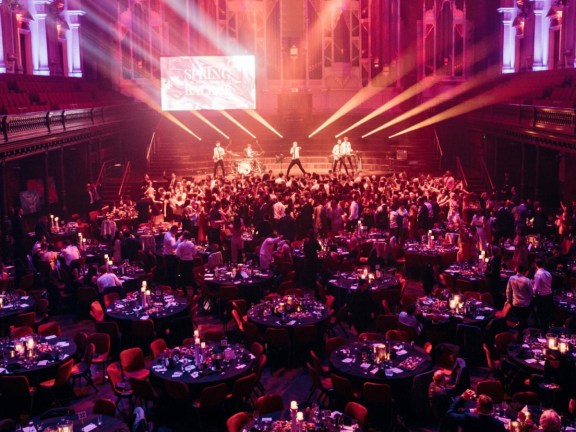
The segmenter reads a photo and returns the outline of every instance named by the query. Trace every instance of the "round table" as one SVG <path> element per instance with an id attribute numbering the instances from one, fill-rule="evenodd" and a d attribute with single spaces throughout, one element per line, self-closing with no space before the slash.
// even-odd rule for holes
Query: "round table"
<path id="1" fill-rule="evenodd" d="M 359 271 L 355 272 L 337 272 L 332 278 L 328 280 L 329 285 L 334 289 L 332 291 L 335 298 L 335 308 L 337 309 L 346 302 L 347 297 L 358 288 L 359 278 Z M 379 278 L 375 278 L 369 283 L 369 288 L 372 293 L 376 303 L 380 303 L 382 291 L 394 288 L 399 288 L 399 282 L 397 278 L 393 276 L 385 274 L 381 274 Z M 360 268 L 360 272 L 364 269 Z"/>
<path id="2" fill-rule="evenodd" d="M 258 302 L 263 296 L 265 288 L 269 287 L 273 279 L 274 274 L 270 271 L 243 266 L 241 270 L 231 270 L 227 268 L 216 268 L 213 272 L 207 271 L 204 275 L 204 279 L 208 287 L 213 293 L 215 297 L 219 297 L 220 286 L 233 285 L 238 286 L 239 296 L 245 299 L 250 303 Z"/>
<path id="3" fill-rule="evenodd" d="M 358 384 L 368 381 L 377 382 L 386 382 L 390 384 L 402 382 L 428 370 L 432 364 L 431 357 L 419 347 L 406 343 L 394 341 L 373 342 L 375 341 L 364 342 L 358 341 L 339 347 L 330 354 L 329 361 L 331 370 L 340 375 L 345 376 Z M 383 360 L 378 364 L 375 353 L 375 349 L 381 349 L 383 345 L 391 355 L 391 360 Z"/>
<path id="4" fill-rule="evenodd" d="M 152 375 L 158 379 L 182 382 L 190 386 L 202 387 L 211 386 L 223 382 L 230 382 L 252 370 L 256 360 L 254 355 L 240 345 L 231 344 L 224 346 L 219 343 L 207 343 L 204 350 L 199 349 L 199 365 L 195 361 L 195 346 L 184 346 L 175 348 L 159 356 L 151 367 Z"/>
<path id="5" fill-rule="evenodd" d="M 458 251 L 458 247 L 449 245 L 445 246 L 435 242 L 430 248 L 427 244 L 423 244 L 415 242 L 407 242 L 405 248 L 405 262 L 406 272 L 415 276 L 419 276 L 423 266 L 428 264 L 433 265 L 438 265 L 442 268 L 448 267 L 456 261 L 456 256 Z"/>
<path id="6" fill-rule="evenodd" d="M 568 292 L 564 292 L 560 294 L 554 296 L 554 303 L 555 307 L 559 309 L 563 312 L 572 315 L 576 315 L 576 296 L 570 291 Z"/>
<path id="7" fill-rule="evenodd" d="M 94 429 L 100 431 L 129 432 L 130 428 L 123 422 L 115 417 L 100 415 L 88 414 L 84 411 L 73 415 L 59 416 L 44 419 L 36 418 L 32 421 L 37 431 L 38 430 L 44 430 L 49 427 L 52 428 L 57 428 L 59 424 L 61 424 L 63 420 L 72 422 L 74 431 L 89 431 Z"/>
<path id="8" fill-rule="evenodd" d="M 139 292 L 132 292 L 127 294 L 126 298 L 114 302 L 105 312 L 110 318 L 118 321 L 120 329 L 123 334 L 128 334 L 130 331 L 131 322 L 137 320 L 143 320 L 150 319 L 154 321 L 156 330 L 160 333 L 168 327 L 170 321 L 174 318 L 188 313 L 189 303 L 187 299 L 169 294 L 152 294 L 148 298 L 144 306 L 142 302 L 142 294 Z"/>
<path id="9" fill-rule="evenodd" d="M 330 312 L 324 304 L 314 299 L 308 298 L 298 298 L 294 296 L 284 296 L 283 298 L 279 298 L 263 301 L 253 306 L 249 309 L 247 314 L 250 321 L 263 327 L 292 328 L 302 326 L 319 324 L 328 319 Z"/>
<path id="10" fill-rule="evenodd" d="M 19 294 L 7 292 L 4 292 L 0 294 L 1 307 L 0 305 L 0 330 L 2 335 L 6 335 L 9 334 L 9 328 L 12 323 L 14 317 L 22 313 L 33 311 L 36 303 L 34 298 L 30 296 L 20 296 Z"/>
<path id="11" fill-rule="evenodd" d="M 5 339 L 0 341 L 0 374 L 17 375 L 26 375 L 33 385 L 46 379 L 52 378 L 57 368 L 61 363 L 69 358 L 76 353 L 77 347 L 74 341 L 67 337 L 58 337 L 54 335 L 44 337 L 35 335 L 18 339 Z M 16 351 L 16 344 L 21 344 L 25 351 L 19 355 Z M 31 351 L 27 348 L 29 341 L 32 338 L 34 342 L 34 346 Z"/>
<path id="12" fill-rule="evenodd" d="M 466 299 L 465 293 L 459 295 L 460 300 L 453 300 L 459 306 L 453 309 L 449 307 L 451 302 L 454 298 L 447 300 L 430 297 L 422 297 L 417 299 L 417 305 L 425 324 L 428 322 L 438 322 L 454 320 L 464 324 L 481 325 L 486 323 L 494 317 L 496 310 L 491 306 L 483 302 L 472 299 Z M 459 304 L 464 304 L 461 309 Z"/>

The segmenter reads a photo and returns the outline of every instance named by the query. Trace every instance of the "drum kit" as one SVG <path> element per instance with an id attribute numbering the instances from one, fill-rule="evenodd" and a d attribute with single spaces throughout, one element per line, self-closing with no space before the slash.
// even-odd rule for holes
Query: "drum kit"
<path id="1" fill-rule="evenodd" d="M 262 155 L 264 153 L 263 152 L 255 153 L 255 158 L 247 158 L 234 161 L 234 166 L 236 174 L 248 175 L 253 172 L 257 174 L 261 174 L 265 171 L 263 165 L 257 157 Z"/>

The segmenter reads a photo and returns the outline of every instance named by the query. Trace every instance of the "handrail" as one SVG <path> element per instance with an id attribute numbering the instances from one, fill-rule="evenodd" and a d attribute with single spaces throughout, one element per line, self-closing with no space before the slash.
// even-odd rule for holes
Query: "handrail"
<path id="1" fill-rule="evenodd" d="M 443 150 L 441 144 L 436 128 L 434 128 L 434 140 L 436 145 L 436 149 L 437 149 L 441 159 L 443 156 Z"/>
<path id="2" fill-rule="evenodd" d="M 100 171 L 96 181 L 96 185 L 101 184 L 104 176 L 104 174 L 108 166 L 112 161 L 113 160 L 107 160 L 102 163 Z"/>
<path id="3" fill-rule="evenodd" d="M 155 151 L 155 146 L 156 138 L 155 140 L 156 134 L 156 130 L 154 130 L 152 134 L 150 142 L 148 146 L 147 152 L 146 154 L 147 168 L 149 168 L 150 162 L 150 156 L 153 146 Z"/>
<path id="4" fill-rule="evenodd" d="M 480 158 L 481 164 L 485 175 L 488 180 L 491 190 L 492 191 L 496 190 L 495 189 L 494 184 L 493 182 L 490 174 L 485 161 L 484 158 Z"/>
<path id="5" fill-rule="evenodd" d="M 121 198 L 123 194 L 127 179 L 128 176 L 131 168 L 131 163 L 129 160 L 126 165 L 122 179 L 118 193 L 118 196 Z"/>
<path id="6" fill-rule="evenodd" d="M 468 186 L 468 183 L 466 177 L 461 161 L 460 156 L 456 156 L 456 162 L 458 171 L 462 179 L 463 179 L 464 185 L 467 189 Z"/>

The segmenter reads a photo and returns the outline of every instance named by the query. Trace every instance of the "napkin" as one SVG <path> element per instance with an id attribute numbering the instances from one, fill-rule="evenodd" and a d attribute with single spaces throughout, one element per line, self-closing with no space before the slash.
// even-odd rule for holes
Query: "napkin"
<path id="1" fill-rule="evenodd" d="M 21 303 L 20 306 L 20 308 L 26 308 L 30 306 L 29 304 L 25 303 Z"/>
<path id="2" fill-rule="evenodd" d="M 54 335 L 48 335 L 50 336 L 45 336 L 46 341 L 47 340 L 50 340 L 55 338 L 58 336 Z"/>
<path id="3" fill-rule="evenodd" d="M 191 375 L 193 379 L 198 378 L 199 374 L 198 372 L 192 372 Z"/>
<path id="4" fill-rule="evenodd" d="M 145 320 L 149 319 L 149 315 L 144 315 L 140 317 L 141 320 Z"/>
<path id="5" fill-rule="evenodd" d="M 177 378 L 182 376 L 182 372 L 174 372 L 172 375 L 173 378 Z"/>
<path id="6" fill-rule="evenodd" d="M 366 369 L 370 367 L 371 365 L 368 363 L 365 362 L 361 364 L 360 367 L 364 369 Z"/>
<path id="7" fill-rule="evenodd" d="M 4 368 L 0 368 L 0 374 L 4 373 L 5 371 L 6 373 L 6 369 Z"/>
<path id="8" fill-rule="evenodd" d="M 379 370 L 379 368 L 377 367 L 375 368 L 374 368 L 369 372 L 372 374 L 376 374 Z"/>
<path id="9" fill-rule="evenodd" d="M 535 362 L 537 361 L 533 358 L 527 358 L 529 359 L 525 359 L 525 362 L 529 364 L 537 363 Z"/>
<path id="10" fill-rule="evenodd" d="M 342 362 L 348 364 L 353 362 L 353 359 L 351 358 L 346 358 L 342 360 Z"/>
<path id="11" fill-rule="evenodd" d="M 546 339 L 544 338 L 537 338 L 537 341 L 540 343 L 546 343 Z"/>
<path id="12" fill-rule="evenodd" d="M 396 352 L 398 353 L 395 353 L 399 356 L 401 356 L 407 354 L 407 351 L 403 349 Z"/>
<path id="13" fill-rule="evenodd" d="M 36 364 L 39 366 L 46 366 L 48 363 L 48 361 L 46 360 L 41 360 Z"/>
<path id="14" fill-rule="evenodd" d="M 22 295 L 21 300 L 28 300 L 29 298 L 29 296 L 23 296 Z"/>
<path id="15" fill-rule="evenodd" d="M 474 318 L 477 320 L 484 320 L 485 318 L 485 316 L 481 315 L 479 315 Z"/>
<path id="16" fill-rule="evenodd" d="M 333 280 L 329 280 L 329 283 L 336 283 L 336 280 L 332 279 Z"/>
<path id="17" fill-rule="evenodd" d="M 292 320 L 288 322 L 287 325 L 292 325 L 296 324 L 296 321 L 294 320 Z"/>
<path id="18" fill-rule="evenodd" d="M 97 428 L 97 425 L 93 424 L 94 423 L 89 423 L 89 424 L 85 426 L 82 428 L 82 432 L 88 432 L 92 431 L 92 430 Z"/>
<path id="19" fill-rule="evenodd" d="M 246 367 L 246 365 L 244 364 L 238 364 L 236 367 L 236 369 L 242 369 Z"/>
<path id="20" fill-rule="evenodd" d="M 70 343 L 68 342 L 62 341 L 55 344 L 55 345 L 59 347 L 66 347 L 70 346 Z"/>
<path id="21" fill-rule="evenodd" d="M 37 432 L 37 430 L 35 426 L 26 426 L 22 428 L 22 431 L 25 432 Z"/>

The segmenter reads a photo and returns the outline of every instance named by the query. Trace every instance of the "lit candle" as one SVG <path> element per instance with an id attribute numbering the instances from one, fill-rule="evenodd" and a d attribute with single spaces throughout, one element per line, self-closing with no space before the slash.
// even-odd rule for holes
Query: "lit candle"
<path id="1" fill-rule="evenodd" d="M 143 286 L 146 290 L 147 286 L 147 281 L 143 280 L 145 281 L 142 281 L 142 288 Z"/>
<path id="2" fill-rule="evenodd" d="M 199 330 L 194 330 L 194 331 L 193 335 L 195 339 L 199 338 Z"/>
<path id="3" fill-rule="evenodd" d="M 59 218 L 57 217 L 54 218 L 55 222 L 55 226 L 58 227 L 58 224 Z"/>
<path id="4" fill-rule="evenodd" d="M 454 295 L 453 300 L 454 298 L 455 303 L 459 304 L 460 302 L 460 296 L 458 295 Z"/>
<path id="5" fill-rule="evenodd" d="M 298 405 L 297 401 L 291 401 L 290 408 L 292 410 L 298 410 Z"/>
<path id="6" fill-rule="evenodd" d="M 0 297 L 0 308 L 4 307 L 3 306 L 3 299 L 4 298 Z"/>
<path id="7" fill-rule="evenodd" d="M 150 290 L 146 290 L 145 293 L 147 296 L 150 296 L 151 294 Z"/>
<path id="8" fill-rule="evenodd" d="M 106 254 L 104 256 L 104 261 L 106 261 L 107 262 L 109 258 L 109 256 L 110 255 Z"/>
<path id="9" fill-rule="evenodd" d="M 304 417 L 303 412 L 299 412 L 301 411 L 297 412 L 296 420 L 299 421 L 299 422 L 304 420 Z"/>
<path id="10" fill-rule="evenodd" d="M 195 344 L 198 345 L 200 344 L 200 338 L 195 338 Z"/>
<path id="11" fill-rule="evenodd" d="M 553 335 L 548 335 L 547 338 L 547 347 L 550 349 L 554 350 L 558 349 L 557 340 L 558 342 L 557 336 Z"/>
<path id="12" fill-rule="evenodd" d="M 35 343 L 33 338 L 29 338 L 27 341 L 27 346 L 28 350 L 33 350 L 35 346 Z"/>
<path id="13" fill-rule="evenodd" d="M 565 341 L 560 341 L 558 346 L 560 353 L 564 354 L 568 352 L 568 343 Z"/>
<path id="14" fill-rule="evenodd" d="M 146 291 L 146 287 L 143 285 L 141 288 L 141 293 L 144 294 L 145 294 Z"/>
<path id="15" fill-rule="evenodd" d="M 200 345 L 200 347 L 203 351 L 206 347 L 206 343 L 205 342 L 201 342 Z"/>
<path id="16" fill-rule="evenodd" d="M 457 303 L 455 299 L 451 299 L 453 300 L 450 300 L 449 305 L 450 309 L 456 309 Z"/>

